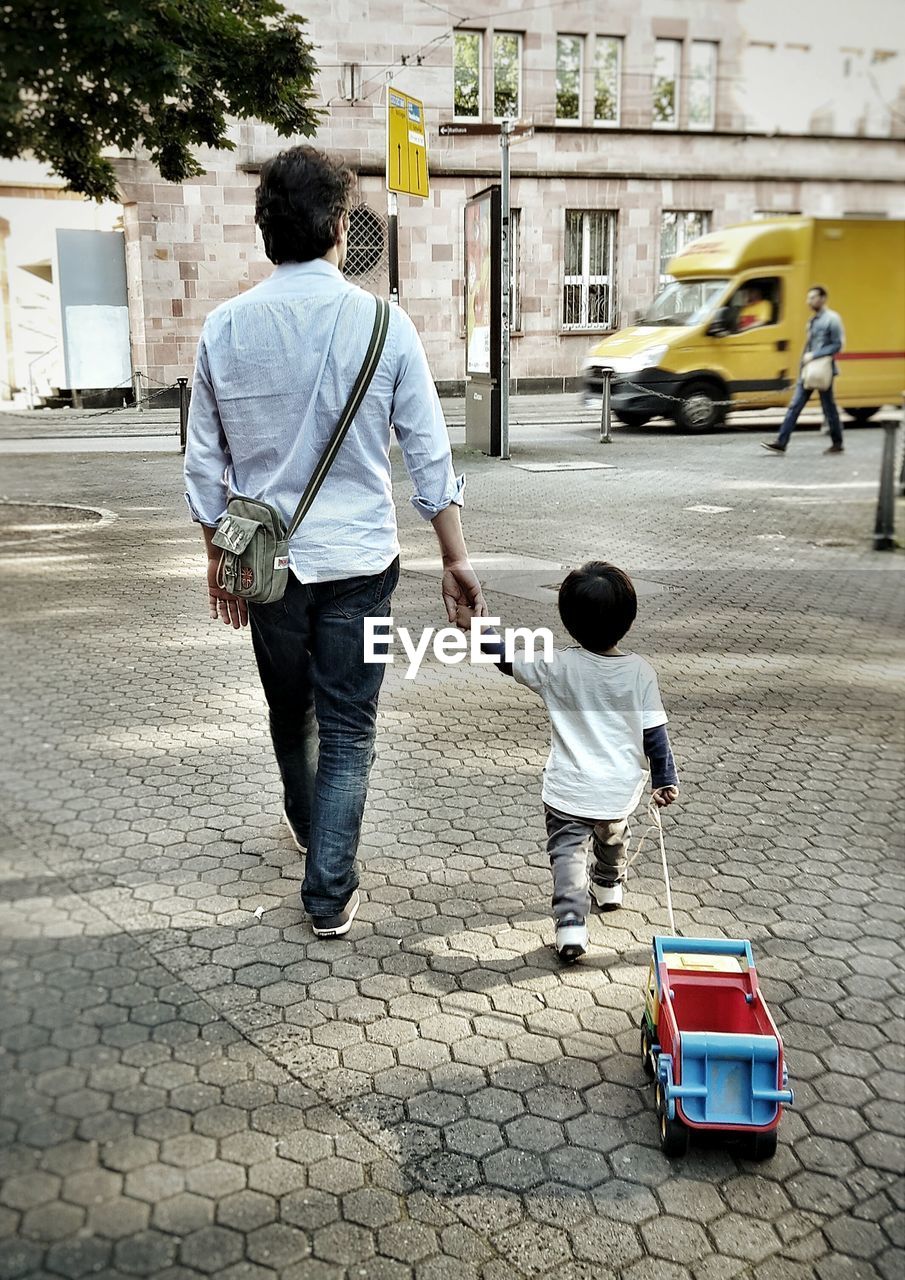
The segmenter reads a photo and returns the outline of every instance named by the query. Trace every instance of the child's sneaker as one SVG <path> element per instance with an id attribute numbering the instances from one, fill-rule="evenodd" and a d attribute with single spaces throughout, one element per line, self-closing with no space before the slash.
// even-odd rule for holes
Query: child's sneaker
<path id="1" fill-rule="evenodd" d="M 555 938 L 555 945 L 558 956 L 565 963 L 573 963 L 585 955 L 588 947 L 589 939 L 587 926 L 585 920 L 577 916 L 570 916 L 556 923 Z"/>
<path id="2" fill-rule="evenodd" d="M 618 909 L 623 905 L 623 884 L 619 882 L 609 885 L 591 881 L 590 890 L 594 900 L 600 909 L 606 911 Z"/>

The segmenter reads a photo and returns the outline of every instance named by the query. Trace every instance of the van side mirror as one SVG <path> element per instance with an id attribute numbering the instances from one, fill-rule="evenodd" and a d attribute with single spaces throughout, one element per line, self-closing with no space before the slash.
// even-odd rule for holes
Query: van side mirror
<path id="1" fill-rule="evenodd" d="M 708 336 L 726 336 L 734 331 L 734 317 L 732 308 L 725 306 L 717 309 L 705 331 Z"/>

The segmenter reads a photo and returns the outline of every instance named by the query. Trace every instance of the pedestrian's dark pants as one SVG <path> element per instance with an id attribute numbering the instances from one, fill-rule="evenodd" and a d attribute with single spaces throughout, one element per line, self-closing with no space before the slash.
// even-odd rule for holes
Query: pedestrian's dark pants
<path id="1" fill-rule="evenodd" d="M 812 391 L 805 388 L 799 379 L 778 434 L 777 443 L 784 447 L 786 446 L 802 411 L 810 398 Z M 829 428 L 832 444 L 842 447 L 843 443 L 843 433 L 831 383 L 830 389 L 819 391 L 821 405 Z"/>
<path id="2" fill-rule="evenodd" d="M 282 780 L 287 816 L 308 853 L 301 895 L 306 912 L 318 918 L 339 913 L 358 885 L 356 855 L 374 750 L 378 696 L 386 666 L 364 663 L 364 617 L 389 615 L 390 598 L 399 578 L 398 558 L 383 572 L 335 581 L 302 585 L 291 573 L 284 598 L 269 605 L 251 604 L 249 612 L 255 657 L 269 709 L 271 737 Z"/>
<path id="3" fill-rule="evenodd" d="M 610 886 L 625 880 L 627 868 L 627 846 L 630 836 L 629 819 L 592 819 L 569 815 L 545 805 L 545 817 L 548 840 L 547 847 L 553 878 L 553 893 L 552 904 L 554 921 L 560 922 L 571 917 L 586 918 L 590 909 L 590 896 L 587 845 L 589 836 L 592 840 L 593 860 L 589 878 L 598 884 Z"/>

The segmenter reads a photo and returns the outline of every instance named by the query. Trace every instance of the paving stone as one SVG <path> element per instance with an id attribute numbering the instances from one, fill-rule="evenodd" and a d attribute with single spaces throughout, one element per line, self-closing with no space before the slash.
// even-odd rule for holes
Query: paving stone
<path id="1" fill-rule="evenodd" d="M 775 1159 L 756 1166 L 731 1144 L 697 1141 L 684 1161 L 665 1161 L 638 1058 L 636 1026 L 651 934 L 665 927 L 657 849 L 648 842 L 636 860 L 623 912 L 593 918 L 591 955 L 564 971 L 552 953 L 539 783 L 548 734 L 541 706 L 522 689 L 488 672 L 430 667 L 414 686 L 388 671 L 361 856 L 363 907 L 353 933 L 339 943 L 314 940 L 296 905 L 301 864 L 279 823 L 280 798 L 250 649 L 208 627 L 200 610 L 172 455 L 22 455 L 10 460 L 13 481 L 40 499 L 120 504 L 120 519 L 71 556 L 64 542 L 40 544 L 29 564 L 47 585 L 47 616 L 25 609 L 13 575 L 0 575 L 10 706 L 0 768 L 14 767 L 11 857 L 0 848 L 0 1176 L 0 1276 L 67 1276 L 313 1280 L 641 1280 L 850 1280 L 897 1276 L 901 1266 L 903 1009 L 898 736 L 901 716 L 891 692 L 903 613 L 886 566 L 871 559 L 859 503 L 789 504 L 767 489 L 743 503 L 736 485 L 751 440 L 736 432 L 683 442 L 653 434 L 620 437 L 620 475 L 605 512 L 606 553 L 668 589 L 644 597 L 633 640 L 660 671 L 683 776 L 682 801 L 664 816 L 681 929 L 753 938 L 764 990 L 783 1033 L 796 1096 Z M 596 473 L 525 477 L 518 495 L 492 462 L 469 455 L 471 543 L 521 555 L 541 542 L 563 567 L 601 553 Z M 404 572 L 393 610 L 411 626 L 435 621 L 433 586 Z M 500 607 L 525 626 L 549 622 L 550 605 L 500 592 Z M 562 452 L 563 433 L 534 430 L 517 448 L 541 458 Z M 719 525 L 687 518 L 688 493 L 731 508 Z M 875 438 L 851 432 L 850 463 L 871 474 Z M 839 847 L 858 847 L 862 871 L 855 886 L 838 871 Z M 410 558 L 424 533 L 402 504 L 399 535 Z M 787 458 L 793 483 L 813 483 L 804 449 Z M 168 606 L 136 584 L 145 569 L 166 586 Z M 760 535 L 775 523 L 786 533 L 774 563 Z M 139 578 L 99 571 L 130 556 Z M 813 546 L 841 531 L 852 547 Z M 573 424 L 569 451 L 591 449 Z"/>

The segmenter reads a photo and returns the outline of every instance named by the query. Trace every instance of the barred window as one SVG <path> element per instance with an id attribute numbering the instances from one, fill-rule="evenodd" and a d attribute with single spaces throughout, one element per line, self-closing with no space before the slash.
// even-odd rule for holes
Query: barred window
<path id="1" fill-rule="evenodd" d="M 615 309 L 614 265 L 615 261 L 615 214 L 605 211 L 566 210 L 563 300 L 563 328 L 568 329 L 605 329 L 614 327 Z"/>
<path id="2" fill-rule="evenodd" d="M 688 243 L 708 233 L 711 219 L 709 212 L 691 211 L 663 210 L 661 217 L 660 256 L 660 283 L 665 284 L 672 278 L 667 271 L 668 262 Z"/>
<path id="3" fill-rule="evenodd" d="M 349 215 L 349 227 L 347 239 L 347 252 L 344 272 L 348 277 L 363 281 L 379 276 L 385 268 L 386 226 L 383 218 L 364 204 L 351 209 Z"/>

